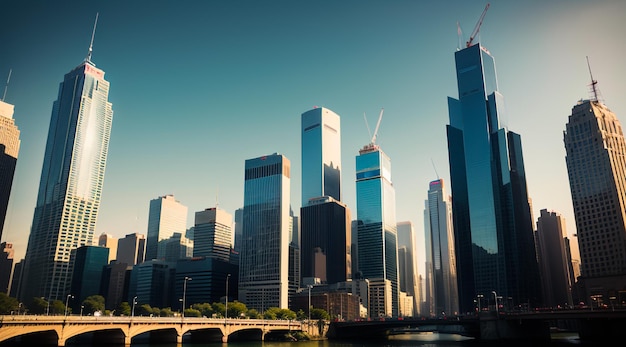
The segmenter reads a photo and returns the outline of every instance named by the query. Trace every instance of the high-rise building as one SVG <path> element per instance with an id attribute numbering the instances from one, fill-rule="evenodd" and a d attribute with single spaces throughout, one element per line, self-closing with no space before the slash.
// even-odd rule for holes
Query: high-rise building
<path id="1" fill-rule="evenodd" d="M 130 265 L 135 265 L 143 262 L 145 258 L 145 236 L 142 234 L 135 233 L 131 234 L 127 234 L 125 237 L 118 240 L 118 245 L 116 259 L 118 263 L 124 263 Z"/>
<path id="2" fill-rule="evenodd" d="M 328 196 L 309 199 L 307 206 L 302 207 L 300 216 L 302 231 L 301 256 L 301 268 L 302 278 L 319 278 L 321 283 L 332 284 L 345 281 L 352 278 L 351 269 L 351 218 L 350 211 L 346 205 Z"/>
<path id="3" fill-rule="evenodd" d="M 569 307 L 573 304 L 571 291 L 574 281 L 570 276 L 571 262 L 569 258 L 569 250 L 566 245 L 565 230 L 565 221 L 560 214 L 542 209 L 538 218 L 536 235 L 542 285 L 544 305 L 547 307 Z"/>
<path id="4" fill-rule="evenodd" d="M 0 102 L 0 239 L 1 239 L 8 207 L 9 199 L 20 146 L 20 140 L 19 138 L 20 132 L 13 119 L 14 105 L 4 102 L 4 97 Z"/>
<path id="5" fill-rule="evenodd" d="M 341 202 L 341 140 L 340 117 L 332 111 L 324 107 L 316 107 L 301 114 L 301 151 L 302 173 L 302 202 L 301 207 L 307 206 L 309 199 L 324 196 L 330 196 Z"/>
<path id="6" fill-rule="evenodd" d="M 114 260 L 116 260 L 117 249 L 118 245 L 118 239 L 109 234 L 105 233 L 102 233 L 98 238 L 98 246 L 103 247 L 105 247 L 109 249 L 109 257 L 108 261 L 109 263 Z"/>
<path id="7" fill-rule="evenodd" d="M 193 257 L 206 257 L 220 259 L 226 262 L 230 261 L 231 248 L 233 247 L 233 235 L 232 230 L 233 220 L 232 215 L 224 210 L 215 207 L 199 211 L 195 213 L 194 240 Z"/>
<path id="8" fill-rule="evenodd" d="M 499 118 L 504 114 L 504 99 L 498 90 L 494 57 L 481 44 L 474 44 L 455 52 L 455 58 L 459 99 L 448 97 L 448 103 L 450 123 L 447 127 L 448 148 L 452 196 L 453 222 L 456 254 L 460 312 L 473 312 L 476 306 L 474 302 L 479 295 L 491 299 L 490 305 L 500 304 L 500 297 L 516 303 L 529 303 L 534 306 L 540 305 L 540 281 L 534 245 L 533 223 L 527 190 L 520 136 L 500 126 Z"/>
<path id="9" fill-rule="evenodd" d="M 441 316 L 442 312 L 447 315 L 459 313 L 458 300 L 457 278 L 452 216 L 452 208 L 449 197 L 445 192 L 443 178 L 429 182 L 428 198 L 425 203 L 425 233 L 428 234 L 426 247 L 428 256 L 427 263 L 430 268 L 426 271 L 429 280 L 428 287 L 432 290 L 427 300 L 431 305 L 430 315 Z"/>
<path id="10" fill-rule="evenodd" d="M 270 307 L 288 308 L 289 243 L 290 237 L 290 161 L 283 155 L 274 153 L 245 161 L 245 171 L 244 194 L 242 248 L 240 256 L 239 281 L 239 300 L 251 308 L 261 311 Z"/>
<path id="11" fill-rule="evenodd" d="M 113 114 L 112 105 L 108 100 L 109 82 L 104 79 L 105 72 L 95 66 L 91 59 L 92 45 L 86 59 L 66 75 L 60 84 L 58 97 L 53 106 L 33 221 L 25 255 L 20 300 L 30 300 L 34 297 L 44 297 L 50 300 L 64 300 L 69 293 L 72 270 L 70 266 L 70 253 L 78 247 L 93 245 L 95 228 L 101 200 Z"/>
<path id="12" fill-rule="evenodd" d="M 241 250 L 242 237 L 243 227 L 243 208 L 239 208 L 235 210 L 234 219 L 234 252 L 238 254 Z"/>
<path id="13" fill-rule="evenodd" d="M 597 98 L 596 81 L 591 80 L 594 93 L 593 99 L 579 101 L 572 109 L 564 134 L 567 167 L 574 212 L 582 268 L 580 279 L 586 291 L 585 297 L 588 301 L 592 297 L 608 306 L 610 297 L 616 297 L 620 303 L 626 299 L 626 264 L 626 144 L 621 125 L 616 115 Z M 598 302 L 588 303 L 598 305 Z"/>
<path id="14" fill-rule="evenodd" d="M 193 241 L 189 239 L 179 232 L 174 232 L 172 236 L 159 242 L 158 245 L 158 250 L 159 258 L 157 259 L 162 259 L 168 262 L 175 262 L 181 259 L 189 258 L 193 256 Z"/>
<path id="15" fill-rule="evenodd" d="M 73 296 L 69 306 L 71 306 L 75 313 L 80 309 L 81 303 L 88 297 L 94 295 L 102 295 L 101 288 L 101 281 L 105 266 L 108 264 L 110 249 L 103 247 L 90 245 L 88 246 L 82 246 L 72 251 L 73 272 L 71 278 L 71 289 L 69 295 Z"/>
<path id="16" fill-rule="evenodd" d="M 176 200 L 172 194 L 158 197 L 150 201 L 146 245 L 146 260 L 159 259 L 163 258 L 165 254 L 158 254 L 159 244 L 162 240 L 170 239 L 176 232 L 184 234 L 186 230 L 188 208 Z"/>
<path id="17" fill-rule="evenodd" d="M 411 310 L 414 314 L 418 314 L 420 312 L 418 307 L 419 297 L 418 298 L 419 292 L 417 286 L 417 254 L 415 238 L 415 233 L 412 222 L 408 221 L 397 222 L 398 257 L 399 281 L 399 290 L 405 293 L 413 299 Z"/>
<path id="18" fill-rule="evenodd" d="M 369 279 L 370 283 L 380 283 L 383 290 L 375 291 L 381 295 L 390 295 L 391 298 L 380 298 L 373 301 L 370 293 L 370 303 L 378 302 L 370 307 L 368 313 L 371 318 L 386 317 L 390 312 L 392 317 L 398 317 L 399 299 L 398 276 L 397 235 L 395 192 L 391 179 L 391 159 L 373 142 L 363 147 L 356 158 L 356 187 L 358 242 L 358 262 L 360 275 L 365 279 Z M 392 304 L 391 308 L 382 306 Z"/>

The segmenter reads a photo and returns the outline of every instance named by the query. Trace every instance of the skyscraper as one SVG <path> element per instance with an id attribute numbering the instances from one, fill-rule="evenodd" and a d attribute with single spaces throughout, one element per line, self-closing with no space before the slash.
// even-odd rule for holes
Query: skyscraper
<path id="1" fill-rule="evenodd" d="M 570 277 L 570 270 L 571 264 L 565 236 L 565 221 L 560 214 L 542 209 L 540 212 L 540 216 L 537 221 L 537 229 L 536 234 L 544 303 L 545 307 L 568 307 L 573 304 L 571 288 L 575 280 Z"/>
<path id="2" fill-rule="evenodd" d="M 429 182 L 428 198 L 425 204 L 425 228 L 424 232 L 428 234 L 426 246 L 428 249 L 427 253 L 429 258 L 425 261 L 429 267 L 426 271 L 429 282 L 427 286 L 431 289 L 430 296 L 426 301 L 430 303 L 431 311 L 426 313 L 439 316 L 443 312 L 448 315 L 458 313 L 458 295 L 455 251 L 452 218 L 452 208 L 449 197 L 445 192 L 443 178 Z"/>
<path id="3" fill-rule="evenodd" d="M 118 243 L 118 239 L 109 234 L 105 233 L 102 233 L 98 238 L 98 246 L 103 247 L 105 247 L 109 249 L 108 260 L 109 264 L 112 260 L 116 260 L 117 251 Z"/>
<path id="4" fill-rule="evenodd" d="M 414 314 L 418 314 L 420 311 L 418 306 L 419 298 L 419 292 L 417 286 L 417 253 L 415 239 L 415 233 L 412 222 L 408 221 L 397 222 L 397 234 L 399 258 L 398 264 L 399 266 L 399 290 L 413 297 L 412 310 Z"/>
<path id="5" fill-rule="evenodd" d="M 215 207 L 199 211 L 195 213 L 194 237 L 194 242 L 193 257 L 201 257 L 201 256 L 220 259 L 226 262 L 230 261 L 230 253 L 233 246 L 233 234 L 232 230 L 233 220 L 232 215 L 221 209 Z"/>
<path id="6" fill-rule="evenodd" d="M 118 241 L 117 253 L 116 258 L 117 262 L 127 264 L 132 266 L 140 263 L 144 261 L 145 251 L 145 236 L 142 234 L 134 233 L 132 234 L 127 234 L 124 238 L 120 238 Z"/>
<path id="7" fill-rule="evenodd" d="M 245 173 L 243 219 L 242 250 L 240 257 L 239 280 L 239 299 L 249 307 L 262 311 L 270 307 L 288 308 L 289 244 L 290 236 L 290 161 L 283 155 L 274 153 L 245 161 Z"/>
<path id="8" fill-rule="evenodd" d="M 25 257 L 20 300 L 30 300 L 34 297 L 45 297 L 49 300 L 64 300 L 70 289 L 71 279 L 70 253 L 78 247 L 92 245 L 101 198 L 113 115 L 112 105 L 108 100 L 109 82 L 104 79 L 104 71 L 96 67 L 91 60 L 92 44 L 85 60 L 66 75 L 59 88 L 58 97 L 53 106 L 35 210 Z"/>
<path id="9" fill-rule="evenodd" d="M 393 317 L 397 317 L 399 304 L 397 241 L 397 233 L 395 197 L 395 191 L 391 179 L 391 160 L 373 141 L 369 144 L 363 147 L 356 158 L 356 186 L 359 271 L 362 278 L 369 279 L 370 283 L 379 283 L 383 285 L 388 280 L 390 284 L 390 291 L 384 290 L 380 292 L 391 296 L 390 300 L 380 300 L 379 303 L 388 303 L 392 305 L 391 309 L 378 305 L 369 308 L 368 314 L 372 317 L 386 316 L 390 311 Z"/>
<path id="10" fill-rule="evenodd" d="M 516 303 L 540 304 L 540 285 L 533 236 L 533 224 L 527 191 L 520 136 L 500 126 L 499 118 L 504 112 L 504 99 L 498 90 L 495 62 L 490 53 L 478 43 L 456 51 L 455 56 L 459 99 L 448 97 L 450 123 L 447 128 L 453 216 L 460 312 L 473 312 L 475 308 L 474 301 L 479 294 L 491 299 L 491 305 L 495 305 L 499 297 L 510 298 Z"/>
<path id="11" fill-rule="evenodd" d="M 164 254 L 159 254 L 159 242 L 169 239 L 177 232 L 183 234 L 186 230 L 188 208 L 176 200 L 172 194 L 158 197 L 150 201 L 146 246 L 146 260 L 159 259 L 164 257 Z"/>
<path id="12" fill-rule="evenodd" d="M 610 297 L 615 297 L 621 302 L 626 300 L 626 294 L 622 291 L 626 286 L 626 159 L 626 144 L 620 122 L 614 113 L 597 98 L 596 81 L 592 80 L 594 95 L 591 100 L 581 100 L 572 109 L 564 134 L 567 168 L 568 172 L 581 260 L 581 278 L 587 300 L 592 296 L 606 304 Z"/>
<path id="13" fill-rule="evenodd" d="M 20 146 L 20 140 L 19 138 L 20 132 L 13 119 L 14 106 L 4 102 L 4 97 L 0 103 L 0 238 L 1 240 L 9 201 L 10 194 Z"/>
<path id="14" fill-rule="evenodd" d="M 301 131 L 302 179 L 302 207 L 307 205 L 309 199 L 324 196 L 330 196 L 341 202 L 341 139 L 340 118 L 335 112 L 323 107 L 316 107 L 301 114 Z"/>

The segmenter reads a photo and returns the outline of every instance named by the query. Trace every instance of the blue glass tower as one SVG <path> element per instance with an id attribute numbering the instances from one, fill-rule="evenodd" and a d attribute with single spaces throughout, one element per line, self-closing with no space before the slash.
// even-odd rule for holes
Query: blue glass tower
<path id="1" fill-rule="evenodd" d="M 390 311 L 393 317 L 398 317 L 399 299 L 397 241 L 397 226 L 395 210 L 395 191 L 391 179 L 391 160 L 377 145 L 371 143 L 360 150 L 356 160 L 357 227 L 358 247 L 358 269 L 360 277 L 372 281 L 387 280 L 391 282 L 391 309 L 385 308 L 378 309 L 381 312 L 373 312 L 373 307 L 380 307 L 370 302 L 370 317 L 387 316 Z"/>
<path id="2" fill-rule="evenodd" d="M 261 311 L 271 307 L 288 308 L 289 249 L 290 233 L 290 162 L 284 155 L 274 154 L 246 160 L 245 169 L 242 244 L 239 273 L 239 299 L 249 307 Z"/>
<path id="3" fill-rule="evenodd" d="M 70 289 L 72 271 L 70 261 L 70 252 L 82 246 L 92 245 L 101 198 L 113 115 L 112 105 L 108 100 L 109 82 L 104 79 L 105 73 L 91 62 L 91 45 L 87 58 L 65 76 L 59 88 L 58 97 L 53 106 L 35 210 L 25 257 L 19 300 L 30 300 L 34 297 L 44 297 L 48 300 L 64 300 Z"/>
<path id="4" fill-rule="evenodd" d="M 512 298 L 513 302 L 539 304 L 540 285 L 533 238 L 533 226 L 527 192 L 520 136 L 501 127 L 498 118 L 504 114 L 504 100 L 498 89 L 494 59 L 488 51 L 479 44 L 474 44 L 455 53 L 459 99 L 448 98 L 450 123 L 447 127 L 454 231 L 457 267 L 460 312 L 474 311 L 476 297 L 481 294 L 486 298 L 490 298 L 490 304 L 495 305 L 499 297 Z"/>

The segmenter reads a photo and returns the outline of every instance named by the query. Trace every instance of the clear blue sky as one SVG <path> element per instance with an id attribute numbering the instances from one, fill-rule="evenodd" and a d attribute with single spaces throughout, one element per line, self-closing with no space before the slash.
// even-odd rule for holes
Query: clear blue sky
<path id="1" fill-rule="evenodd" d="M 63 75 L 82 62 L 87 53 L 95 17 L 99 13 L 91 61 L 106 72 L 114 114 L 103 196 L 95 236 L 105 232 L 120 238 L 129 233 L 146 233 L 149 200 L 170 193 L 189 208 L 188 226 L 193 225 L 194 213 L 217 204 L 232 213 L 243 205 L 243 170 L 245 160 L 278 151 L 292 160 L 292 206 L 298 215 L 300 205 L 300 114 L 316 106 L 326 106 L 342 116 L 343 197 L 356 218 L 354 164 L 358 150 L 370 140 L 363 113 L 373 131 L 381 107 L 385 109 L 376 141 L 392 159 L 392 179 L 396 190 L 398 221 L 412 220 L 422 249 L 423 209 L 430 180 L 443 177 L 450 192 L 445 126 L 448 122 L 447 96 L 457 97 L 454 57 L 458 45 L 468 39 L 486 5 L 487 1 L 125 1 L 13 1 L 2 2 L 0 14 L 0 82 L 13 70 L 5 101 L 15 105 L 14 117 L 21 132 L 21 146 L 3 240 L 14 244 L 17 261 L 24 255 L 33 214 L 51 112 Z M 492 1 L 477 38 L 495 57 L 500 91 L 504 95 L 508 113 L 501 123 L 521 135 L 530 197 L 536 218 L 544 207 L 564 215 L 569 235 L 576 233 L 562 136 L 569 113 L 579 99 L 588 99 L 590 78 L 586 60 L 587 55 L 605 103 L 623 120 L 626 115 L 626 20 L 626 1 Z M 463 33 L 459 38 L 457 21 Z"/>

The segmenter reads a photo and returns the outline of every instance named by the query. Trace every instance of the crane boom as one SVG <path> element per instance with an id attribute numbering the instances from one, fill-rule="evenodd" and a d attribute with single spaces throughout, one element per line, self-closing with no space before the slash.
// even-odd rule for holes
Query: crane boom
<path id="1" fill-rule="evenodd" d="M 485 8 L 480 17 L 472 33 L 469 38 L 469 39 L 466 43 L 466 47 L 470 47 L 475 37 L 478 33 L 483 20 L 488 9 L 490 5 L 491 4 L 487 3 Z"/>
<path id="2" fill-rule="evenodd" d="M 371 143 L 374 144 L 376 140 L 378 131 L 380 125 L 384 110 L 384 108 L 382 108 L 380 112 L 378 120 L 375 128 L 374 133 L 371 140 Z"/>

